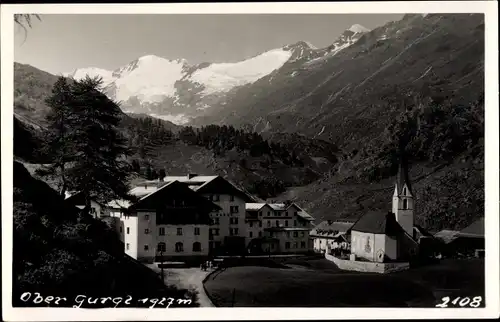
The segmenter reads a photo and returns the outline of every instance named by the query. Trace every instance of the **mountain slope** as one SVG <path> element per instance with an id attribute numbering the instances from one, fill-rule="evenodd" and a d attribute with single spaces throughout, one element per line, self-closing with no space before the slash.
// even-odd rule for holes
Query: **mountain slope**
<path id="1" fill-rule="evenodd" d="M 362 34 L 366 33 L 367 29 L 359 25 L 351 27 L 354 31 L 346 30 L 336 43 L 326 48 L 318 49 L 303 41 L 270 50 L 245 60 L 233 63 L 203 63 L 191 66 L 185 59 L 169 60 L 153 55 L 143 56 L 114 71 L 109 71 L 96 68 L 80 68 L 67 75 L 79 79 L 87 75 L 92 76 L 99 75 L 103 78 L 105 85 L 104 92 L 111 98 L 121 102 L 124 112 L 145 114 L 182 124 L 189 122 L 190 118 L 203 114 L 215 104 L 224 104 L 226 96 L 230 96 L 233 89 L 252 84 L 264 77 L 293 69 L 299 64 L 309 60 L 327 55 L 331 55 L 355 43 Z"/>

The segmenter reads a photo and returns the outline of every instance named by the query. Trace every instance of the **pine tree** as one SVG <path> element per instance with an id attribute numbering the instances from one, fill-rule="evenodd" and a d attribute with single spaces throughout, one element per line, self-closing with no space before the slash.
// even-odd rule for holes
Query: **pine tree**
<path id="1" fill-rule="evenodd" d="M 70 139 L 70 134 L 75 120 L 71 113 L 73 101 L 70 85 L 65 77 L 60 77 L 56 82 L 52 90 L 52 95 L 46 99 L 46 103 L 51 109 L 47 117 L 48 126 L 47 143 L 43 149 L 44 154 L 48 155 L 52 158 L 52 163 L 37 170 L 38 175 L 54 178 L 58 177 L 60 184 L 59 194 L 64 196 L 68 186 L 68 182 L 66 176 L 66 165 L 74 159 L 74 148 Z"/>
<path id="2" fill-rule="evenodd" d="M 117 128 L 121 119 L 119 106 L 99 91 L 102 85 L 102 79 L 87 77 L 80 81 L 75 81 L 72 87 L 72 113 L 75 121 L 69 137 L 76 152 L 76 157 L 73 165 L 67 172 L 68 181 L 72 188 L 81 192 L 85 198 L 84 214 L 90 214 L 90 201 L 94 200 L 105 203 L 113 199 L 121 198 L 130 199 L 128 193 L 127 178 L 131 167 L 126 161 L 126 156 L 130 153 L 126 147 L 126 141 Z"/>

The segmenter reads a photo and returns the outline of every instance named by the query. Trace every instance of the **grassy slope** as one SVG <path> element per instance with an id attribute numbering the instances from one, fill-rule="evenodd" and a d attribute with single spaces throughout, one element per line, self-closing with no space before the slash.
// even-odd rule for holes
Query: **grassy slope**
<path id="1" fill-rule="evenodd" d="M 45 183 L 31 177 L 28 171 L 20 163 L 14 162 L 14 196 L 13 291 L 13 306 L 24 305 L 18 298 L 24 292 L 39 292 L 44 295 L 63 296 L 69 299 L 66 305 L 73 305 L 72 299 L 79 294 L 85 294 L 89 296 L 122 296 L 131 295 L 136 299 L 140 297 L 169 296 L 176 298 L 194 297 L 186 291 L 165 286 L 153 272 L 123 253 L 123 246 L 114 232 L 110 231 L 104 223 L 91 218 L 78 219 L 77 209 L 65 204 L 60 196 Z"/>
<path id="2" fill-rule="evenodd" d="M 229 268 L 219 274 L 215 274 L 206 281 L 205 285 L 210 297 L 216 306 L 231 306 L 234 288 L 235 306 L 240 307 L 434 307 L 442 296 L 484 296 L 484 263 L 472 261 L 445 261 L 439 264 L 386 275 L 340 271 L 333 263 L 322 259 L 305 261 L 297 260 L 288 261 L 293 268 L 276 268 L 249 266 Z"/>

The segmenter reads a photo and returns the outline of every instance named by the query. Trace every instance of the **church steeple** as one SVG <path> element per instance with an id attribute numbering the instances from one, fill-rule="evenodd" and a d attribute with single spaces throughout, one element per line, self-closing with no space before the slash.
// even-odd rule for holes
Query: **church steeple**
<path id="1" fill-rule="evenodd" d="M 396 184 L 396 193 L 399 195 L 413 195 L 412 190 L 411 183 L 409 179 L 408 169 L 408 165 L 407 161 L 406 156 L 403 150 L 401 150 L 400 155 L 400 159 L 397 177 Z M 402 193 L 404 192 L 405 184 L 407 189 L 407 193 Z"/>
<path id="2" fill-rule="evenodd" d="M 395 215 L 397 221 L 408 234 L 413 237 L 414 215 L 414 196 L 409 176 L 408 165 L 406 157 L 402 148 L 400 151 L 400 160 L 398 172 L 396 179 L 393 197 L 392 207 L 392 211 Z"/>

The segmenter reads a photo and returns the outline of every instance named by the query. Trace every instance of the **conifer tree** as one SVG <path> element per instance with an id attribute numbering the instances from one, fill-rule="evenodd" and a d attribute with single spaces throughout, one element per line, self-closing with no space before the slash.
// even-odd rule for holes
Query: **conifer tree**
<path id="1" fill-rule="evenodd" d="M 67 188 L 81 192 L 86 200 L 83 214 L 90 214 L 90 201 L 94 200 L 104 203 L 116 198 L 131 199 L 128 194 L 127 177 L 131 168 L 125 157 L 130 153 L 126 147 L 126 141 L 117 128 L 121 119 L 118 105 L 101 93 L 102 79 L 88 77 L 80 81 L 75 81 L 70 84 L 68 97 L 65 96 L 67 88 L 61 81 L 55 89 L 56 94 L 52 96 L 53 121 L 55 127 L 60 117 L 67 116 L 65 132 L 63 144 L 56 140 L 50 140 L 49 148 L 54 152 L 60 145 L 68 147 L 55 156 L 63 161 L 72 160 L 71 166 L 63 169 L 62 174 L 65 178 Z M 57 112 L 64 110 L 67 114 Z M 67 106 L 62 109 L 59 105 Z"/>
<path id="2" fill-rule="evenodd" d="M 48 126 L 47 143 L 43 148 L 45 154 L 51 156 L 52 163 L 37 170 L 39 175 L 60 179 L 59 194 L 64 196 L 67 190 L 68 186 L 66 171 L 66 165 L 74 159 L 74 150 L 70 138 L 70 132 L 75 121 L 71 114 L 72 96 L 70 85 L 65 77 L 60 77 L 53 86 L 52 95 L 46 99 L 46 103 L 51 109 L 47 117 Z"/>

